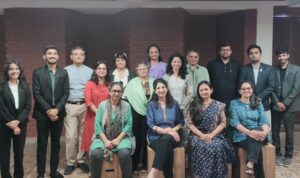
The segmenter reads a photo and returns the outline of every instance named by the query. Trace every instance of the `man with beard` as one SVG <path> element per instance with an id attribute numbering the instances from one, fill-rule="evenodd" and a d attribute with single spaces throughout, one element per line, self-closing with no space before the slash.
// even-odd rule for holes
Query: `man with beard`
<path id="1" fill-rule="evenodd" d="M 63 178 L 63 176 L 57 171 L 59 160 L 60 142 L 60 138 L 63 126 L 63 119 L 66 114 L 65 105 L 69 96 L 69 80 L 68 76 L 67 71 L 57 65 L 57 62 L 59 58 L 58 49 L 53 45 L 49 45 L 45 47 L 43 57 L 47 65 L 36 69 L 33 72 L 32 86 L 35 103 L 33 112 L 33 116 L 36 120 L 37 134 L 38 132 L 37 141 L 37 166 L 38 178 L 44 178 L 45 171 L 46 157 L 48 138 L 50 132 L 51 142 L 50 169 L 50 178 Z"/>
<path id="2" fill-rule="evenodd" d="M 187 54 L 187 58 L 188 64 L 186 65 L 187 67 L 187 71 L 189 75 L 189 81 L 191 81 L 193 89 L 193 96 L 195 97 L 197 92 L 196 92 L 198 84 L 203 80 L 210 81 L 209 75 L 207 70 L 205 67 L 198 65 L 200 56 L 198 52 L 194 50 L 190 50 Z"/>
<path id="3" fill-rule="evenodd" d="M 237 88 L 240 69 L 241 64 L 238 60 L 231 58 L 232 50 L 230 44 L 226 43 L 223 43 L 219 48 L 219 53 L 220 57 L 213 60 L 209 62 L 207 67 L 209 74 L 210 79 L 214 90 L 212 94 L 212 98 L 216 100 L 220 101 L 226 104 L 226 108 L 227 110 L 229 106 L 229 102 L 233 99 L 237 98 Z"/>
<path id="4" fill-rule="evenodd" d="M 291 164 L 292 160 L 293 153 L 294 135 L 294 128 L 295 112 L 300 110 L 300 98 L 299 94 L 300 90 L 300 67 L 289 62 L 289 52 L 287 48 L 278 48 L 274 51 L 276 56 L 279 61 L 279 65 L 275 66 L 275 82 L 276 80 L 275 90 L 272 95 L 272 103 L 273 105 L 271 113 L 272 115 L 272 135 L 273 143 L 276 148 L 276 165 L 282 165 L 287 167 Z M 280 149 L 280 134 L 281 122 L 283 122 L 285 129 L 286 136 L 285 149 L 285 153 L 283 161 Z"/>
<path id="5" fill-rule="evenodd" d="M 266 114 L 270 121 L 271 116 L 270 111 L 270 98 L 275 88 L 275 77 L 274 72 L 272 66 L 265 64 L 261 62 L 262 52 L 261 47 L 255 44 L 251 44 L 247 49 L 247 53 L 250 60 L 250 63 L 245 65 L 241 68 L 241 72 L 239 80 L 239 82 L 246 81 L 250 81 L 255 87 L 254 93 L 261 101 L 263 105 L 266 112 Z"/>

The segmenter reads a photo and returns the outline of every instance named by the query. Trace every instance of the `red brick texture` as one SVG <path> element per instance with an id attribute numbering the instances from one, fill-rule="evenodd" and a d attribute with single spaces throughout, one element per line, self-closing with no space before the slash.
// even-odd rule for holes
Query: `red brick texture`
<path id="1" fill-rule="evenodd" d="M 169 56 L 174 52 L 186 53 L 187 49 L 197 49 L 200 53 L 200 63 L 205 66 L 212 59 L 216 57 L 217 53 L 217 46 L 222 42 L 228 42 L 232 44 L 234 58 L 243 59 L 245 47 L 255 41 L 256 35 L 255 27 L 256 17 L 256 11 L 248 10 L 214 16 L 190 15 L 183 9 L 178 8 L 170 9 L 129 9 L 114 15 L 90 15 L 82 14 L 72 10 L 60 9 L 55 9 L 13 8 L 4 10 L 4 16 L 0 16 L 0 58 L 3 63 L 4 56 L 16 58 L 22 62 L 29 83 L 31 84 L 31 78 L 33 69 L 46 64 L 42 59 L 42 51 L 44 46 L 48 44 L 55 44 L 59 49 L 60 58 L 59 65 L 64 66 L 70 63 L 69 54 L 71 48 L 75 45 L 82 45 L 86 50 L 86 64 L 92 67 L 97 60 L 106 60 L 110 69 L 114 68 L 114 61 L 113 54 L 117 51 L 121 50 L 126 52 L 129 56 L 129 65 L 131 69 L 135 70 L 135 64 L 141 60 L 147 60 L 146 47 L 152 43 L 158 44 L 161 48 L 161 55 L 166 63 Z M 30 117 L 27 136 L 31 137 L 36 136 L 35 121 Z"/>
<path id="2" fill-rule="evenodd" d="M 5 42 L 6 56 L 14 58 L 20 60 L 23 65 L 27 80 L 31 84 L 32 73 L 33 69 L 41 66 L 45 64 L 42 58 L 42 51 L 45 45 L 50 44 L 56 45 L 59 49 L 60 58 L 59 65 L 64 66 L 66 62 L 65 45 L 65 35 L 64 16 L 64 9 L 6 9 L 4 13 L 4 20 Z M 27 135 L 28 137 L 36 136 L 35 120 L 30 117 L 30 121 L 28 126 Z"/>
<path id="3" fill-rule="evenodd" d="M 4 16 L 2 15 L 0 15 L 0 69 L 2 69 L 4 58 L 5 60 L 5 49 L 4 44 L 5 46 L 4 37 Z M 2 71 L 0 74 L 1 78 L 2 76 Z"/>

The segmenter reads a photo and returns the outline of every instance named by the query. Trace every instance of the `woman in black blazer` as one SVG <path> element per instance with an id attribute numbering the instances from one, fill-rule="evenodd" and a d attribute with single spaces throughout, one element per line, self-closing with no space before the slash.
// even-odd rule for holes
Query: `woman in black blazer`
<path id="1" fill-rule="evenodd" d="M 28 120 L 28 116 L 30 112 L 31 106 L 31 96 L 30 91 L 28 85 L 25 80 L 24 72 L 19 62 L 15 60 L 8 60 L 4 62 L 3 71 L 3 80 L 0 86 L 0 153 L 0 157 L 1 177 L 6 178 L 11 178 L 10 171 L 10 153 L 11 141 L 13 142 L 14 162 L 14 178 L 23 178 L 24 174 L 23 167 L 23 155 L 26 136 L 26 129 Z"/>

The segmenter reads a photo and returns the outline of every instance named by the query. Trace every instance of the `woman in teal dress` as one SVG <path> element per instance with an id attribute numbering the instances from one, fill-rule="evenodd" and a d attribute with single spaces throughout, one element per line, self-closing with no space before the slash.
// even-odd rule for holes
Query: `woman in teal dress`
<path id="1" fill-rule="evenodd" d="M 130 138 L 132 135 L 132 118 L 131 107 L 126 101 L 120 100 L 123 92 L 123 87 L 121 82 L 112 82 L 109 93 L 110 99 L 103 101 L 99 106 L 96 114 L 95 127 L 95 137 L 92 142 L 91 149 L 91 178 L 99 178 L 101 173 L 102 160 L 104 155 L 111 155 L 112 152 L 116 152 L 119 158 L 120 165 L 122 172 L 122 178 L 130 178 L 131 176 L 132 163 L 131 162 L 131 153 L 133 149 L 134 144 Z"/>
<path id="2" fill-rule="evenodd" d="M 262 104 L 259 98 L 256 97 L 253 92 L 254 90 L 254 85 L 249 81 L 244 81 L 239 84 L 238 90 L 240 98 L 231 101 L 229 109 L 230 115 L 230 124 L 233 129 L 232 134 L 232 139 L 234 144 L 244 149 L 247 153 L 245 174 L 253 175 L 257 178 L 264 178 L 263 161 L 262 152 L 262 148 L 263 144 L 269 140 L 268 135 L 270 131 L 269 122 L 267 118 Z"/>

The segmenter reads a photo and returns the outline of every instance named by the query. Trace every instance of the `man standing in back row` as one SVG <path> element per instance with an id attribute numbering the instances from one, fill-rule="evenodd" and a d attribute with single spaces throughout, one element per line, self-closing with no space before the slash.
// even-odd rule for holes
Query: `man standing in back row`
<path id="1" fill-rule="evenodd" d="M 272 135 L 273 143 L 276 148 L 276 164 L 278 165 L 289 166 L 292 162 L 294 142 L 294 128 L 295 112 L 300 110 L 300 98 L 299 94 L 300 90 L 300 67 L 290 63 L 288 58 L 290 57 L 289 52 L 287 48 L 276 48 L 275 54 L 280 64 L 274 67 L 275 73 L 275 82 L 276 80 L 275 90 L 272 95 L 272 103 L 273 105 L 271 115 L 272 113 Z M 281 122 L 283 122 L 285 130 L 286 135 L 285 148 L 285 153 L 283 160 L 280 149 L 280 134 Z"/>
<path id="2" fill-rule="evenodd" d="M 241 82 L 246 80 L 252 82 L 252 83 L 255 87 L 254 93 L 261 101 L 264 107 L 266 114 L 269 119 L 269 120 L 271 124 L 270 102 L 270 98 L 275 88 L 275 75 L 272 66 L 265 64 L 261 62 L 262 52 L 262 51 L 261 47 L 255 44 L 251 45 L 247 48 L 247 53 L 249 57 L 250 61 L 250 63 L 245 65 L 241 68 L 241 71 L 239 81 Z"/>
<path id="3" fill-rule="evenodd" d="M 193 96 L 195 97 L 197 94 L 197 87 L 200 82 L 204 80 L 209 81 L 211 81 L 210 80 L 207 69 L 204 67 L 199 65 L 199 62 L 200 56 L 198 52 L 194 50 L 190 50 L 187 54 L 187 58 L 188 64 L 186 65 L 187 67 L 187 71 L 189 75 L 189 81 L 191 81 L 193 89 Z"/>
<path id="4" fill-rule="evenodd" d="M 93 70 L 87 66 L 83 64 L 85 57 L 85 52 L 82 47 L 78 46 L 71 49 L 70 59 L 74 63 L 64 68 L 68 71 L 70 86 L 70 95 L 67 102 L 66 107 L 65 105 L 67 115 L 66 116 L 64 124 L 66 130 L 65 134 L 66 142 L 66 151 L 67 167 L 65 168 L 64 175 L 70 175 L 74 171 L 76 162 L 77 162 L 77 167 L 81 169 L 83 172 L 87 173 L 89 172 L 89 168 L 86 162 L 87 153 L 80 150 L 82 137 L 85 114 L 87 109 L 85 102 L 84 95 L 84 91 L 87 81 L 91 79 L 91 77 Z"/>
<path id="5" fill-rule="evenodd" d="M 237 89 L 240 67 L 241 66 L 239 61 L 232 58 L 231 59 L 232 50 L 230 44 L 226 43 L 223 43 L 219 48 L 219 53 L 220 57 L 213 60 L 209 62 L 207 67 L 212 85 L 214 90 L 212 94 L 212 98 L 216 100 L 220 101 L 226 104 L 226 108 L 230 107 L 229 106 L 230 101 L 237 98 L 237 93 L 238 95 Z"/>

